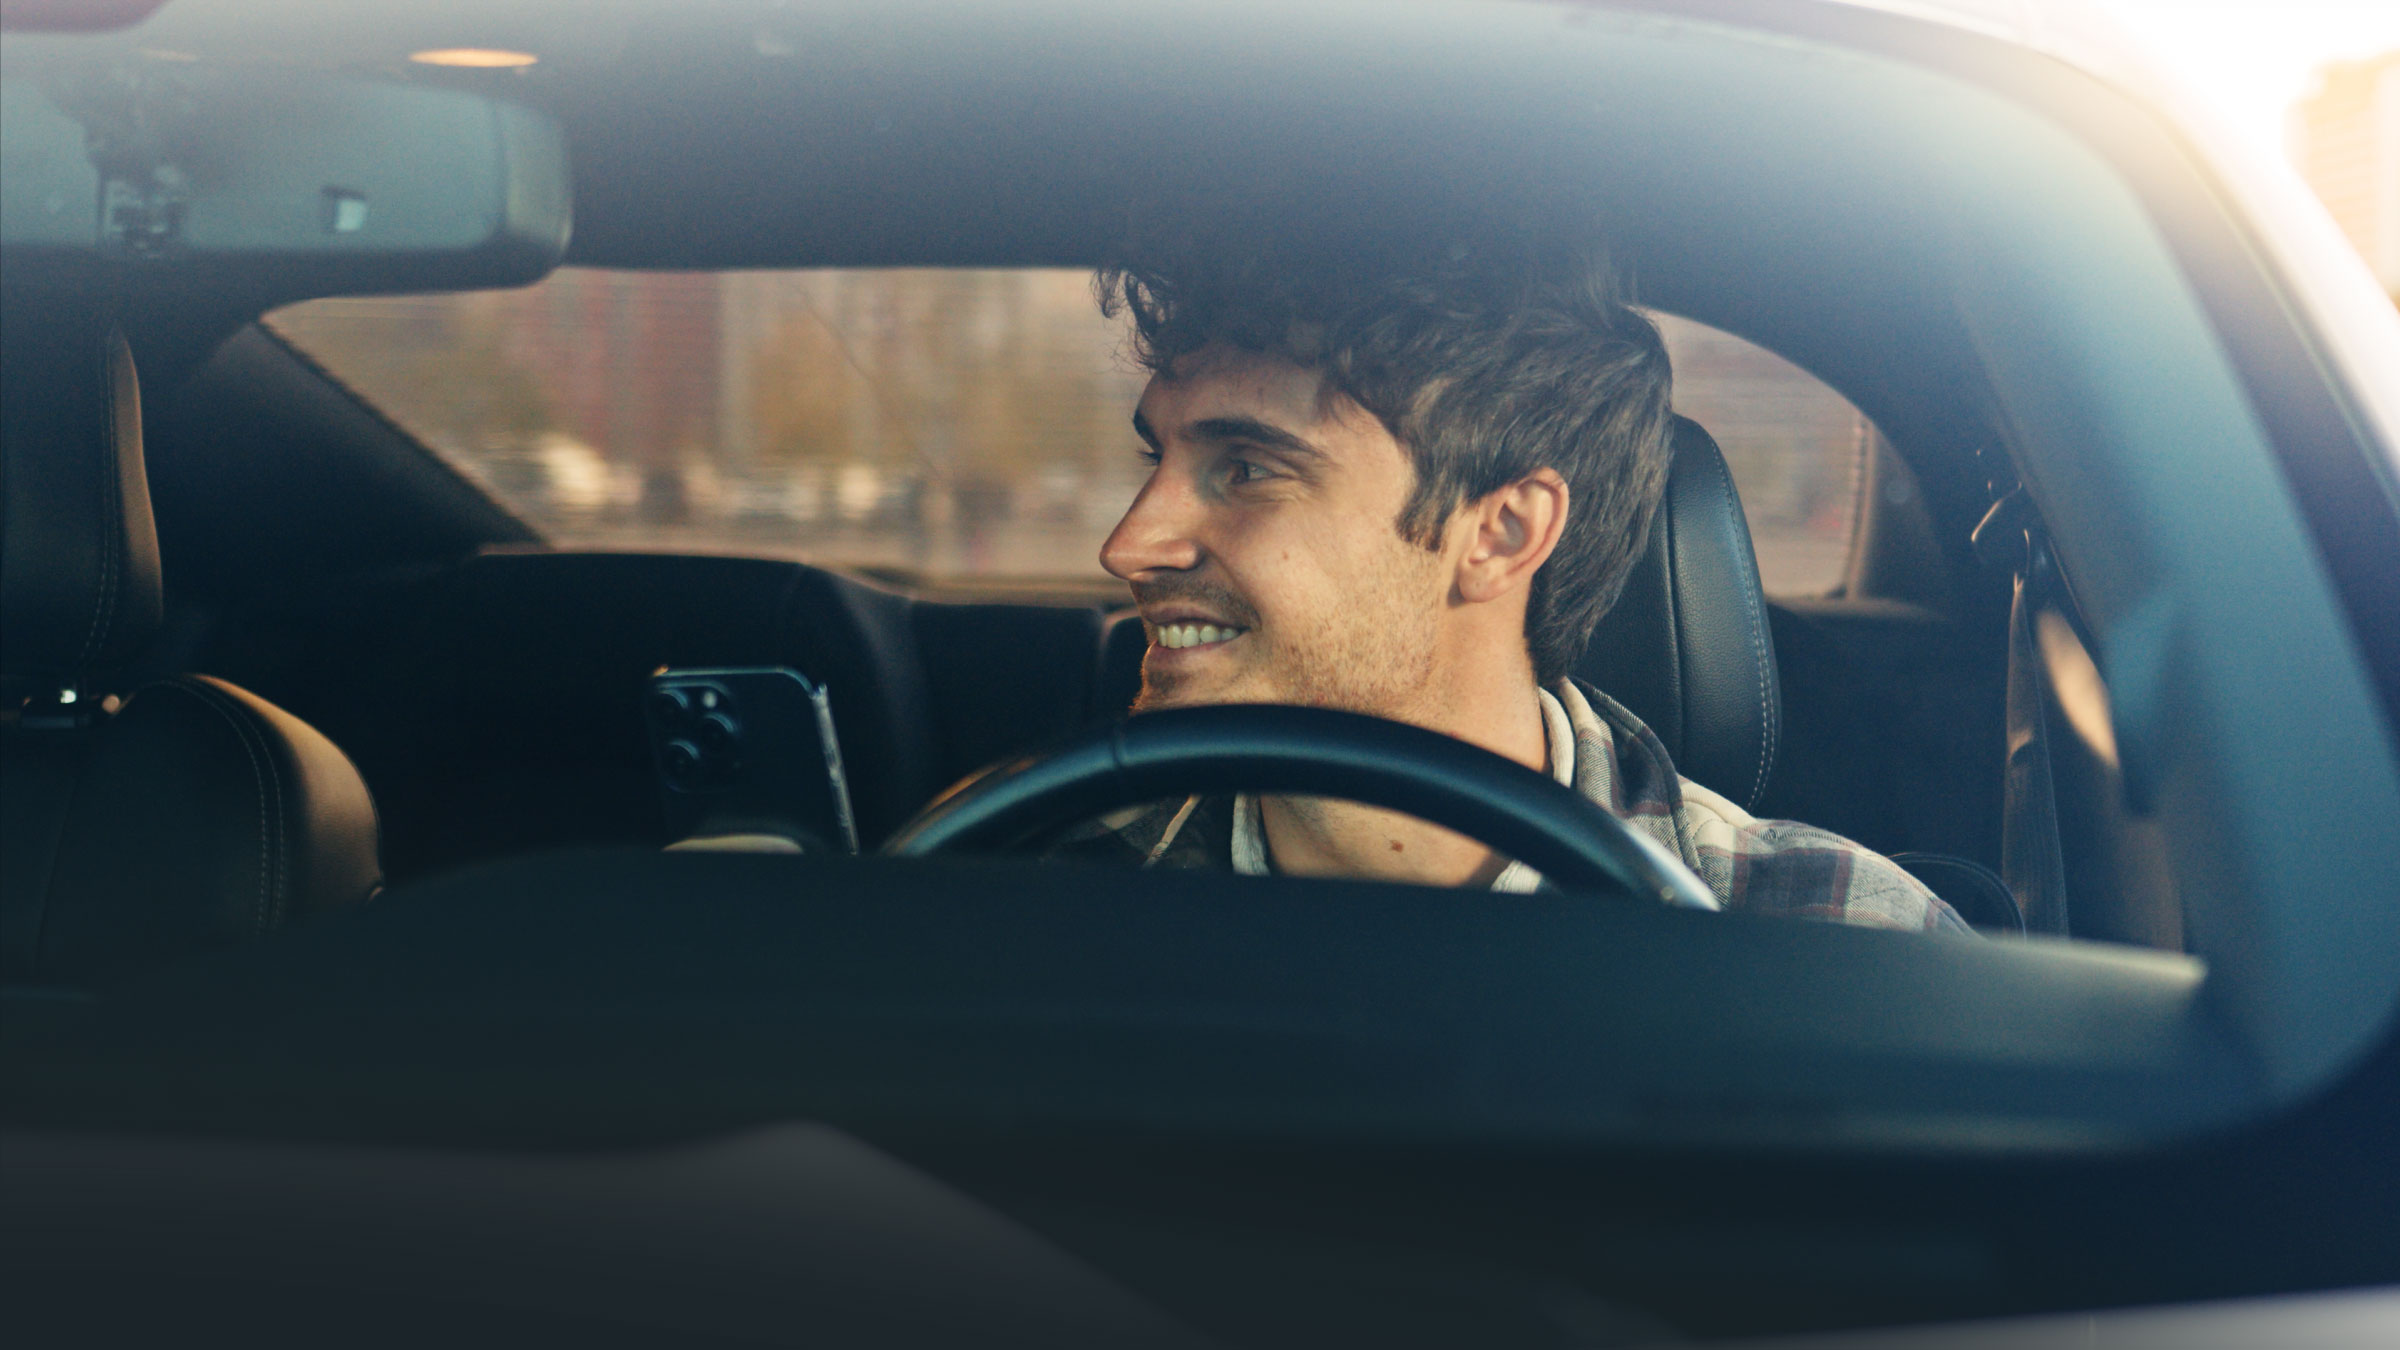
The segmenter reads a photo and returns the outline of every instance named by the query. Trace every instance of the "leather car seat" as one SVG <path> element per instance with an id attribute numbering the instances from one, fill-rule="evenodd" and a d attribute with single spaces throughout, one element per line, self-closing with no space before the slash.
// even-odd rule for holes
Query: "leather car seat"
<path id="1" fill-rule="evenodd" d="M 6 403 L 0 406 L 0 686 L 6 692 L 0 747 L 0 989 L 80 985 L 155 959 L 236 942 L 369 897 L 379 886 L 377 819 L 367 789 L 341 750 L 297 718 L 236 686 L 199 675 L 175 675 L 124 688 L 125 673 L 152 646 L 164 613 L 159 551 L 148 499 L 134 363 L 122 337 L 11 328 L 5 354 Z"/>
<path id="2" fill-rule="evenodd" d="M 1674 420 L 1670 476 L 1644 552 L 1616 603 L 1600 623 L 1575 673 L 1621 702 L 1657 734 L 1682 774 L 1750 809 L 1760 800 L 1773 769 L 1782 709 L 1776 662 L 1748 527 L 1730 474 L 1715 441 L 1698 424 L 1679 416 Z M 1137 616 L 1126 614 L 1112 625 L 1106 637 L 1099 684 L 1108 712 L 1121 713 L 1138 691 L 1146 637 Z"/>
<path id="3" fill-rule="evenodd" d="M 1751 537 L 1738 493 L 1718 445 L 1695 421 L 1674 417 L 1668 486 L 1652 521 L 1648 544 L 1611 610 L 1602 618 L 1574 673 L 1625 705 L 1657 735 L 1681 774 L 1752 810 L 1764 797 L 1780 740 L 1781 698 L 1777 664 Z"/>

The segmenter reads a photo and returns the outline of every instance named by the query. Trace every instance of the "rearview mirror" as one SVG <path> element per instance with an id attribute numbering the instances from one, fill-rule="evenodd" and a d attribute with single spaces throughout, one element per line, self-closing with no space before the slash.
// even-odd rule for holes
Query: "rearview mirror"
<path id="1" fill-rule="evenodd" d="M 570 196 L 564 133 L 542 112 L 467 92 L 329 72 L 142 59 L 53 69 L 14 60 L 0 75 L 0 240 L 14 282 L 34 274 L 71 277 L 114 267 L 145 269 L 160 280 L 254 289 L 281 301 L 319 294 L 510 285 L 535 281 L 562 258 L 569 232 Z"/>

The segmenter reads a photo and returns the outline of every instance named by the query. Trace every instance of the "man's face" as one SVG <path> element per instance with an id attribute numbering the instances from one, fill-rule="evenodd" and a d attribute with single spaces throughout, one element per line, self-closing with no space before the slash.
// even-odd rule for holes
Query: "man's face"
<path id="1" fill-rule="evenodd" d="M 1131 584 L 1150 638 L 1136 711 L 1234 701 L 1338 707 L 1407 721 L 1432 698 L 1451 583 L 1447 558 L 1401 538 L 1396 523 L 1414 480 L 1407 453 L 1376 418 L 1343 396 L 1322 397 L 1318 374 L 1275 358 L 1213 346 L 1185 358 L 1147 387 L 1134 421 L 1157 467 L 1101 550 L 1103 566 Z"/>

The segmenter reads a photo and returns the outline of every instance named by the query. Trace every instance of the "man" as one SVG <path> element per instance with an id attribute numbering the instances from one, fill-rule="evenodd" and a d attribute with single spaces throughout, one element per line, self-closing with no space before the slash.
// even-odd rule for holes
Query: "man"
<path id="1" fill-rule="evenodd" d="M 1669 363 L 1656 328 L 1620 301 L 1603 263 L 1534 249 L 1444 250 L 1397 262 L 1360 251 L 1314 261 L 1260 261 L 1256 252 L 1185 246 L 1107 267 L 1096 278 L 1104 313 L 1132 316 L 1135 352 L 1153 376 L 1133 418 L 1153 472 L 1101 550 L 1103 566 L 1130 584 L 1150 638 L 1136 711 L 1232 702 L 1303 704 L 1362 712 L 1440 730 L 1552 775 L 1675 850 L 1725 907 L 1912 930 L 1967 929 L 1957 915 L 1894 864 L 1838 836 L 1800 824 L 1756 820 L 1726 799 L 1677 775 L 1657 739 L 1622 707 L 1567 675 L 1637 560 L 1666 477 Z M 1145 863 L 1525 891 L 1541 878 L 1476 841 L 1391 811 L 1324 799 L 1244 795 L 1164 804 L 1113 826 L 1101 847 L 1132 850 Z"/>

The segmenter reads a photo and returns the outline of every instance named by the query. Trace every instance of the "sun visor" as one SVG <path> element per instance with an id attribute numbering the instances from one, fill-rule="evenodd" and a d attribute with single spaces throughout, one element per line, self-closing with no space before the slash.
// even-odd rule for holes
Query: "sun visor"
<path id="1" fill-rule="evenodd" d="M 229 288 L 277 302 L 322 294 L 512 285 L 535 281 L 560 261 L 569 237 L 571 201 L 564 134 L 548 114 L 471 92 L 328 72 L 139 61 L 128 65 L 0 72 L 0 239 L 13 281 L 134 269 L 158 284 Z"/>

